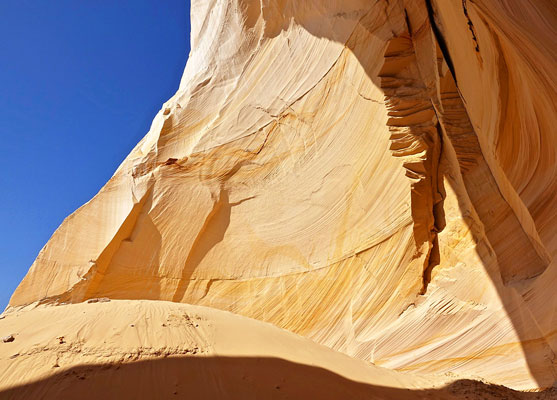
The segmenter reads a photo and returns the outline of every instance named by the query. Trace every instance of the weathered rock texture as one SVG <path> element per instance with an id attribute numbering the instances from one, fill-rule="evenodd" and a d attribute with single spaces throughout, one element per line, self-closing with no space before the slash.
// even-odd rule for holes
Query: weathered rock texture
<path id="1" fill-rule="evenodd" d="M 167 300 L 209 306 L 265 321 L 354 357 L 400 371 L 477 377 L 522 390 L 552 386 L 557 380 L 557 265 L 556 126 L 557 8 L 553 0 L 330 0 L 192 1 L 192 51 L 178 92 L 161 109 L 144 139 L 133 150 L 102 190 L 90 201 L 66 219 L 41 252 L 11 300 L 11 304 L 79 302 L 92 298 Z"/>

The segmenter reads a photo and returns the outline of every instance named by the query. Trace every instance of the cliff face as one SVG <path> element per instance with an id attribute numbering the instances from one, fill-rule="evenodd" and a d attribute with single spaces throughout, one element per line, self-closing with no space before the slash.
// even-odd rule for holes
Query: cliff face
<path id="1" fill-rule="evenodd" d="M 34 303 L 75 303 L 94 298 L 165 300 L 209 306 L 265 321 L 357 358 L 402 371 L 473 376 L 520 389 L 552 386 L 557 378 L 557 267 L 556 124 L 557 8 L 552 0 L 419 0 L 375 1 L 214 0 L 192 2 L 192 51 L 178 92 L 161 109 L 144 139 L 137 145 L 102 190 L 90 201 L 65 220 L 42 251 L 10 301 L 12 307 Z"/>

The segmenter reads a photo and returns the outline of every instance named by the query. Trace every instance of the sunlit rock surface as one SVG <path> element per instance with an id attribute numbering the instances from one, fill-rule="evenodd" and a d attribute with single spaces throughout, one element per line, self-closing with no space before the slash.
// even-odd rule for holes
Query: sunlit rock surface
<path id="1" fill-rule="evenodd" d="M 32 303 L 77 303 L 92 298 L 165 300 L 213 307 L 268 322 L 353 357 L 399 371 L 483 379 L 518 389 L 550 388 L 557 380 L 557 233 L 556 119 L 557 11 L 553 0 L 403 0 L 393 1 L 192 0 L 192 50 L 178 92 L 160 109 L 149 131 L 99 193 L 64 221 L 43 249 L 10 301 L 12 309 Z"/>
<path id="2" fill-rule="evenodd" d="M 14 330 L 15 341 L 0 346 L 0 398 L 13 400 L 46 399 L 147 399 L 321 399 L 326 400 L 349 399 L 405 400 L 426 399 L 465 400 L 475 395 L 488 400 L 507 398 L 526 400 L 550 400 L 557 392 L 550 390 L 539 393 L 524 393 L 479 381 L 455 380 L 454 376 L 430 376 L 389 370 L 346 355 L 266 323 L 211 308 L 170 302 L 141 300 L 114 300 L 107 302 L 100 299 L 94 303 L 31 307 L 11 313 L 0 321 L 0 330 Z"/>

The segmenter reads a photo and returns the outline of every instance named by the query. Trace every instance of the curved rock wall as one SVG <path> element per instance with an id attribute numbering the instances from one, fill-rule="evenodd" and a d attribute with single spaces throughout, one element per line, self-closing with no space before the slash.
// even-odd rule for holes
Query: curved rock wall
<path id="1" fill-rule="evenodd" d="M 547 387 L 555 383 L 557 338 L 555 285 L 557 281 L 556 243 L 555 103 L 556 10 L 551 1 L 373 1 L 216 0 L 192 2 L 192 51 L 178 92 L 160 109 L 149 131 L 98 195 L 65 220 L 43 249 L 11 300 L 11 306 L 40 302 L 80 302 L 88 298 L 157 299 L 206 305 L 267 321 L 358 358 L 399 370 L 476 376 L 517 388 Z"/>

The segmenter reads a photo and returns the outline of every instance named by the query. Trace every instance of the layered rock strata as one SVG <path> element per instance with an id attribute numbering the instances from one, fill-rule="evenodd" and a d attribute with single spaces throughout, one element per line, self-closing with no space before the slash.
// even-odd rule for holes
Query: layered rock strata
<path id="1" fill-rule="evenodd" d="M 64 221 L 43 249 L 9 303 L 14 308 L 32 303 L 77 303 L 92 298 L 165 300 L 209 306 L 271 323 L 356 358 L 401 371 L 478 377 L 519 389 L 548 388 L 557 380 L 557 295 L 556 147 L 554 130 L 557 99 L 555 76 L 557 11 L 552 1 L 510 0 L 457 1 L 423 0 L 363 1 L 214 0 L 192 2 L 192 50 L 178 91 L 161 109 L 144 139 L 137 145 L 99 194 Z"/>

